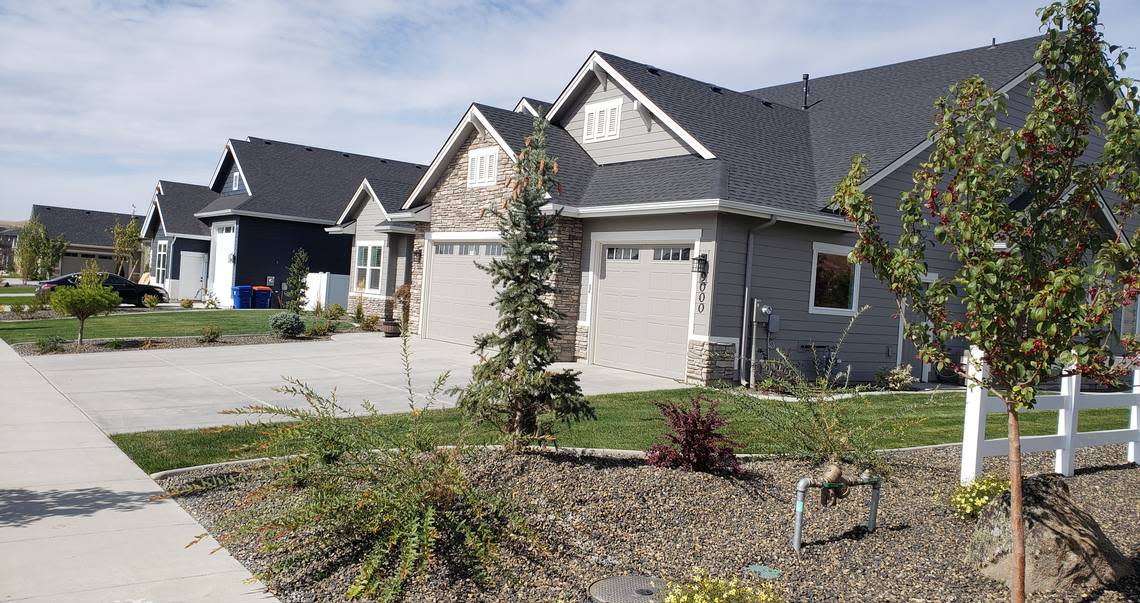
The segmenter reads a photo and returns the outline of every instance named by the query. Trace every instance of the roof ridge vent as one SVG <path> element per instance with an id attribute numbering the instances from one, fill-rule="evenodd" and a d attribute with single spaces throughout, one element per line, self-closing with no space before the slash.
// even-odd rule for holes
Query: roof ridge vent
<path id="1" fill-rule="evenodd" d="M 723 89 L 721 87 L 717 86 L 711 86 L 710 88 L 714 93 L 721 94 L 723 93 Z"/>
<path id="2" fill-rule="evenodd" d="M 314 150 L 310 147 L 305 147 L 305 150 L 310 152 Z"/>
<path id="3" fill-rule="evenodd" d="M 351 156 L 347 153 L 342 153 L 343 156 L 347 158 Z"/>
<path id="4" fill-rule="evenodd" d="M 263 140 L 264 144 L 269 145 L 273 144 L 272 143 L 272 142 L 268 140 Z"/>
<path id="5" fill-rule="evenodd" d="M 382 163 L 387 163 L 389 162 L 385 159 L 381 158 L 380 161 Z"/>
<path id="6" fill-rule="evenodd" d="M 650 65 L 651 66 L 647 66 L 647 71 L 652 74 L 655 75 L 660 75 L 660 71 L 659 69 L 655 67 Z"/>

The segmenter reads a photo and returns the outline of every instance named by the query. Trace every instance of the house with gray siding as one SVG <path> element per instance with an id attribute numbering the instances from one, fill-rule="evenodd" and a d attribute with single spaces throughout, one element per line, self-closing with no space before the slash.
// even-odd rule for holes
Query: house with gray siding
<path id="1" fill-rule="evenodd" d="M 886 235 L 897 236 L 901 227 L 894 203 L 912 185 L 910 176 L 928 148 L 935 99 L 947 93 L 948 85 L 976 74 L 1009 96 L 1009 123 L 1017 125 L 1028 111 L 1037 37 L 741 92 L 603 52 L 592 52 L 553 102 L 522 98 L 512 111 L 479 104 L 471 105 L 398 211 L 386 204 L 367 218 L 411 238 L 411 264 L 404 278 L 412 285 L 411 324 L 419 336 L 470 345 L 475 334 L 492 329 L 496 316 L 489 277 L 476 266 L 501 250 L 495 224 L 486 209 L 509 198 L 508 183 L 516 156 L 538 115 L 548 118 L 548 153 L 559 160 L 562 189 L 552 193 L 547 210 L 557 215 L 557 236 L 562 264 L 554 305 L 563 313 L 559 357 L 701 383 L 748 379 L 780 350 L 810 372 L 815 354 L 829 354 L 852 318 L 864 307 L 838 357 L 856 380 L 869 380 L 881 369 L 910 364 L 918 378 L 934 378 L 902 336 L 903 319 L 893 296 L 867 268 L 846 262 L 855 238 L 852 226 L 830 208 L 830 196 L 858 152 L 870 169 L 862 187 L 875 197 Z M 945 250 L 929 255 L 930 278 L 952 272 L 955 266 Z M 1135 321 L 1121 317 L 1121 329 L 1135 329 Z"/>
<path id="2" fill-rule="evenodd" d="M 236 285 L 259 285 L 272 287 L 274 300 L 280 300 L 293 252 L 301 247 L 309 254 L 309 272 L 348 276 L 351 268 L 352 239 L 325 231 L 336 224 L 344 209 L 345 201 L 366 177 L 375 181 L 416 182 L 425 167 L 393 160 L 266 139 L 250 137 L 244 140 L 228 139 L 213 174 L 206 186 L 183 191 L 195 201 L 183 203 L 186 207 L 197 206 L 188 216 L 202 225 L 195 231 L 208 245 L 204 291 L 214 294 L 224 307 L 232 304 L 230 289 Z M 151 254 L 157 267 L 159 238 L 155 238 Z M 160 196 L 153 212 L 166 211 L 166 203 Z M 157 226 L 151 226 L 147 234 L 157 234 Z M 174 276 L 173 268 L 167 268 L 168 279 Z M 168 250 L 166 263 L 175 261 Z M 176 277 L 183 280 L 181 269 Z"/>
<path id="3" fill-rule="evenodd" d="M 167 289 L 171 300 L 185 299 L 202 300 L 206 297 L 211 235 L 209 225 L 193 215 L 218 197 L 216 192 L 206 186 L 160 180 L 155 187 L 147 213 L 140 229 L 145 259 L 145 270 L 152 282 Z"/>

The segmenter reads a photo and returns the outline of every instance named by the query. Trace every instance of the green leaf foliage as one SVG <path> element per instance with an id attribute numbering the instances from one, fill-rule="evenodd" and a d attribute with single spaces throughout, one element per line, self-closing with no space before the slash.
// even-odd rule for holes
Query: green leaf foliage
<path id="1" fill-rule="evenodd" d="M 80 274 L 74 287 L 59 287 L 52 292 L 50 302 L 53 310 L 59 314 L 76 318 L 79 323 L 77 343 L 83 343 L 85 321 L 90 317 L 109 312 L 117 307 L 122 301 L 118 293 L 111 288 L 104 286 L 105 274 L 100 272 L 96 264 L 92 260 Z"/>
<path id="2" fill-rule="evenodd" d="M 867 171 L 862 157 L 856 157 L 849 173 L 837 186 L 834 204 L 858 229 L 859 239 L 850 259 L 866 263 L 918 319 L 905 327 L 925 361 L 962 372 L 951 349 L 965 341 L 981 349 L 991 370 L 982 384 L 1002 397 L 1014 411 L 1033 406 L 1041 381 L 1064 371 L 1075 371 L 1102 382 L 1115 382 L 1140 355 L 1140 346 L 1131 333 L 1118 333 L 1112 317 L 1132 305 L 1140 294 L 1140 261 L 1135 215 L 1140 196 L 1140 102 L 1135 82 L 1118 74 L 1127 56 L 1105 42 L 1099 22 L 1099 3 L 1092 0 L 1070 0 L 1051 4 L 1038 11 L 1045 33 L 1035 55 L 1041 67 L 1029 80 L 1030 111 L 1019 127 L 1007 124 L 1007 97 L 976 76 L 951 86 L 947 95 L 937 100 L 931 150 L 912 175 L 914 186 L 897 200 L 902 229 L 897 238 L 887 238 L 870 194 L 859 188 Z M 921 280 L 928 272 L 928 253 L 946 249 L 959 268 L 952 274 L 941 274 L 928 286 Z M 1123 351 L 1125 362 L 1113 361 Z"/>

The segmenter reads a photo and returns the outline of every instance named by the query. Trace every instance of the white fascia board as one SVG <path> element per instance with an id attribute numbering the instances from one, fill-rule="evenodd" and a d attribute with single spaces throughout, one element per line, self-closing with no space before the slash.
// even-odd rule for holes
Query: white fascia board
<path id="1" fill-rule="evenodd" d="M 425 233 L 425 238 L 430 241 L 498 241 L 502 239 L 499 231 L 443 231 L 441 232 L 431 232 Z"/>
<path id="2" fill-rule="evenodd" d="M 394 222 L 420 222 L 429 223 L 431 218 L 431 206 L 422 206 L 412 210 L 393 213 L 389 215 L 390 220 Z"/>
<path id="3" fill-rule="evenodd" d="M 472 104 L 435 157 L 426 172 L 408 198 L 401 206 L 404 210 L 408 210 L 417 199 L 434 185 L 449 162 L 450 158 L 457 150 L 470 128 L 481 129 L 488 131 L 512 161 L 517 160 L 514 152 L 495 129 L 490 124 L 478 109 Z"/>
<path id="4" fill-rule="evenodd" d="M 412 234 L 417 230 L 413 227 L 399 226 L 390 223 L 382 223 L 375 226 L 371 229 L 372 232 L 381 233 Z"/>
<path id="5" fill-rule="evenodd" d="M 595 52 L 589 58 L 552 106 L 546 115 L 546 119 L 553 122 L 560 111 L 568 105 L 569 99 L 577 93 L 587 74 L 593 74 L 595 67 L 599 67 L 608 75 L 609 79 L 633 96 L 643 106 L 676 135 L 699 154 L 703 159 L 711 159 L 716 158 L 714 154 L 661 109 Z"/>
<path id="6" fill-rule="evenodd" d="M 345 234 L 355 234 L 356 221 L 345 224 L 339 221 L 336 225 L 323 228 L 327 233 L 336 235 Z"/>
<path id="7" fill-rule="evenodd" d="M 147 233 L 153 217 L 157 212 L 160 224 L 162 228 L 165 233 L 164 219 L 162 218 L 158 200 L 161 190 L 160 184 L 156 189 L 155 193 L 152 197 L 151 203 L 140 230 L 141 233 Z"/>
<path id="8" fill-rule="evenodd" d="M 216 182 L 227 153 L 233 157 L 235 165 L 238 170 L 245 187 L 246 196 L 252 196 L 252 190 L 249 181 L 244 174 L 235 151 L 232 146 L 231 141 L 227 140 L 223 153 L 217 164 L 214 172 L 210 180 L 209 186 L 212 187 Z"/>
<path id="9" fill-rule="evenodd" d="M 919 154 L 932 146 L 935 139 L 928 137 L 910 150 L 865 180 L 859 187 L 860 192 L 865 192 L 880 181 L 906 164 Z M 1041 64 L 1035 64 L 997 90 L 998 93 L 1006 94 L 1041 69 Z"/>
<path id="10" fill-rule="evenodd" d="M 343 224 L 351 212 L 358 204 L 362 193 L 367 193 L 371 200 L 375 202 L 385 219 L 389 219 L 388 213 L 384 209 L 366 177 L 350 199 L 348 204 L 336 222 L 338 224 Z"/>
<path id="11" fill-rule="evenodd" d="M 538 111 L 530 104 L 526 98 L 521 98 L 514 108 L 514 112 L 521 112 L 525 111 L 535 117 L 538 117 L 539 115 Z"/>
<path id="12" fill-rule="evenodd" d="M 588 207 L 570 207 L 553 204 L 548 204 L 542 208 L 545 213 L 553 213 L 560 210 L 565 217 L 585 218 L 684 213 L 704 211 L 712 211 L 765 218 L 776 218 L 780 221 L 849 232 L 854 231 L 855 227 L 842 218 L 793 211 L 754 204 L 718 199 L 698 199 L 691 200 L 643 203 Z"/>
<path id="13" fill-rule="evenodd" d="M 178 233 L 167 233 L 171 236 L 175 238 L 181 238 L 207 241 L 211 240 L 211 237 L 207 235 L 201 235 Z"/>
<path id="14" fill-rule="evenodd" d="M 240 210 L 227 209 L 210 212 L 203 212 L 194 214 L 195 217 L 202 218 L 210 218 L 228 216 L 243 216 L 256 217 L 286 221 L 325 225 L 336 225 L 333 221 L 306 218 L 277 214 Z"/>

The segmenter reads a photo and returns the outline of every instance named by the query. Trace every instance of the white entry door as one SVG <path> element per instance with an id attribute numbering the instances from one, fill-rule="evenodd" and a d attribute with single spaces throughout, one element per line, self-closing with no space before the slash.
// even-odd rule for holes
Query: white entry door
<path id="1" fill-rule="evenodd" d="M 234 225 L 215 227 L 213 254 L 213 275 L 210 289 L 222 307 L 232 307 L 232 299 L 231 290 L 234 280 L 234 264 L 233 257 L 236 246 L 236 229 Z"/>
<path id="2" fill-rule="evenodd" d="M 181 252 L 179 266 L 179 291 L 170 293 L 181 298 L 188 298 L 198 300 L 202 300 L 207 281 L 207 254 L 200 252 Z"/>

